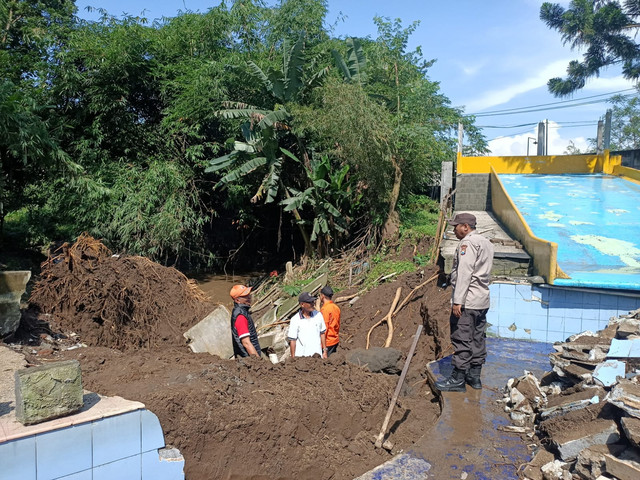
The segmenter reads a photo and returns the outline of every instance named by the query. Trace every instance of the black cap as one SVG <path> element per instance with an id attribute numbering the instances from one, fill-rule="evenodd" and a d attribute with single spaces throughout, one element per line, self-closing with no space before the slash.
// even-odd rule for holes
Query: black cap
<path id="1" fill-rule="evenodd" d="M 331 287 L 327 285 L 321 289 L 321 293 L 326 296 L 330 298 L 332 297 L 334 293 Z"/>
<path id="2" fill-rule="evenodd" d="M 458 213 L 453 219 L 448 221 L 449 225 L 455 226 L 461 224 L 466 224 L 473 228 L 477 227 L 476 226 L 476 217 L 469 213 Z"/>
<path id="3" fill-rule="evenodd" d="M 316 299 L 317 298 L 313 296 L 308 292 L 302 292 L 299 296 L 298 298 L 299 302 L 310 303 L 315 303 Z"/>

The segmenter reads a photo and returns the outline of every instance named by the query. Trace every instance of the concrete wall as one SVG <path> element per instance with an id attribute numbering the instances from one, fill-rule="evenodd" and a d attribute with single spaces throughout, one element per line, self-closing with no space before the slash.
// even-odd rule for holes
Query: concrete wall
<path id="1" fill-rule="evenodd" d="M 564 341 L 568 336 L 588 330 L 595 332 L 606 327 L 610 318 L 627 313 L 640 307 L 640 295 L 630 295 L 591 289 L 573 289 L 544 285 L 518 285 L 506 283 L 494 283 L 490 285 L 491 295 L 491 307 L 486 320 L 491 324 L 487 330 L 488 334 L 501 337 L 546 342 Z"/>
<path id="2" fill-rule="evenodd" d="M 638 169 L 640 169 L 640 150 L 626 150 L 624 151 L 613 151 L 609 154 L 614 155 L 620 155 L 622 159 L 622 166 Z"/>
<path id="3" fill-rule="evenodd" d="M 454 208 L 457 211 L 470 211 L 487 210 L 491 209 L 490 184 L 490 174 L 458 174 L 456 177 Z"/>
<path id="4" fill-rule="evenodd" d="M 176 449 L 165 449 L 163 433 L 157 417 L 147 410 L 142 409 L 23 437 L 0 443 L 0 480 L 52 480 L 56 479 L 77 480 L 183 480 L 184 459 Z"/>

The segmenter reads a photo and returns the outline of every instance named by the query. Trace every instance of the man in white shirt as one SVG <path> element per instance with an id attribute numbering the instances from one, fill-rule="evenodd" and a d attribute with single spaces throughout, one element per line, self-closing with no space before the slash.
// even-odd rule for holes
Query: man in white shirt
<path id="1" fill-rule="evenodd" d="M 322 314 L 315 309 L 316 296 L 314 297 L 308 292 L 302 292 L 299 297 L 300 310 L 291 318 L 287 338 L 290 345 L 291 357 L 312 356 L 316 353 L 327 359 L 326 334 L 326 327 Z"/>

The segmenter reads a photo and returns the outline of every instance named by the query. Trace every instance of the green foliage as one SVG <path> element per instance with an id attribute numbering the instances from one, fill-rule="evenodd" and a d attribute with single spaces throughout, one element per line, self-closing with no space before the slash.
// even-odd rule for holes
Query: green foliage
<path id="1" fill-rule="evenodd" d="M 399 210 L 401 223 L 400 230 L 402 237 L 417 240 L 423 237 L 435 237 L 440 211 L 438 202 L 428 197 L 420 195 L 411 195 L 404 204 L 400 205 Z"/>
<path id="2" fill-rule="evenodd" d="M 396 273 L 395 274 L 399 275 L 406 272 L 414 271 L 416 267 L 414 263 L 410 261 L 382 260 L 375 264 L 368 273 L 365 279 L 364 284 L 365 288 L 371 288 L 381 279 L 379 278 Z"/>
<path id="3" fill-rule="evenodd" d="M 634 36 L 630 34 L 633 30 L 637 31 L 640 14 L 640 8 L 637 0 L 629 0 L 625 2 L 605 2 L 597 0 L 572 0 L 566 10 L 562 5 L 545 2 L 541 7 L 540 17 L 549 28 L 556 30 L 560 33 L 564 44 L 569 44 L 572 49 L 585 49 L 582 61 L 573 60 L 567 65 L 567 78 L 553 78 L 548 81 L 549 91 L 559 97 L 567 96 L 584 87 L 588 79 L 599 76 L 600 70 L 608 66 L 621 63 L 624 77 L 637 82 L 640 77 L 640 52 Z"/>
<path id="4" fill-rule="evenodd" d="M 612 105 L 611 132 L 611 139 L 610 150 L 640 149 L 640 98 L 636 96 L 628 97 L 617 95 L 608 100 Z"/>
<path id="5" fill-rule="evenodd" d="M 434 179 L 442 160 L 454 157 L 457 122 L 463 121 L 477 151 L 482 151 L 484 140 L 469 118 L 463 117 L 425 74 L 432 61 L 423 61 L 420 50 L 407 51 L 408 40 L 417 24 L 404 28 L 400 20 L 376 19 L 380 34 L 377 39 L 332 38 L 325 24 L 327 1 L 283 0 L 271 7 L 258 0 L 234 0 L 200 13 L 187 12 L 149 25 L 144 18 L 125 16 L 116 19 L 103 10 L 99 22 L 87 22 L 75 17 L 74 1 L 8 0 L 0 3 L 0 64 L 4 80 L 0 84 L 0 221 L 7 214 L 7 232 L 35 244 L 60 239 L 71 240 L 83 230 L 106 240 L 111 248 L 170 262 L 194 256 L 204 264 L 217 252 L 229 253 L 229 242 L 245 241 L 244 229 L 282 233 L 290 227 L 272 219 L 277 210 L 289 212 L 307 247 L 323 255 L 342 246 L 370 224 L 382 225 L 399 196 L 401 204 Z M 216 232 L 215 216 L 225 213 L 224 232 Z"/>

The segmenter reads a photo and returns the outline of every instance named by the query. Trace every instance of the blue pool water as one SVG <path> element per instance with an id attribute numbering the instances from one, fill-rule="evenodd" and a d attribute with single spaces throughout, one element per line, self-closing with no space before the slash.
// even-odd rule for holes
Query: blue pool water
<path id="1" fill-rule="evenodd" d="M 536 236 L 558 244 L 558 265 L 571 279 L 556 279 L 555 285 L 578 286 L 617 289 L 640 290 L 640 185 L 614 176 L 599 174 L 574 174 L 554 175 L 508 174 L 499 176 L 507 192 Z"/>

